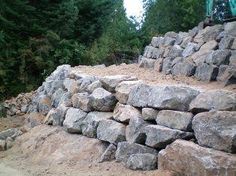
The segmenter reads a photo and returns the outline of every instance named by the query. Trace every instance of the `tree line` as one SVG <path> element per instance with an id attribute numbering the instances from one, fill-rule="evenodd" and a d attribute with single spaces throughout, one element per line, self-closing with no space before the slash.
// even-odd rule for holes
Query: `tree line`
<path id="1" fill-rule="evenodd" d="M 137 58 L 142 51 L 144 46 L 149 42 L 152 36 L 162 34 L 168 31 L 185 31 L 194 26 L 199 22 L 204 19 L 204 0 L 144 0 L 145 13 L 143 18 L 142 25 L 138 24 L 135 18 L 127 18 L 123 4 L 123 0 L 9 0 L 0 0 L 0 100 L 14 96 L 21 92 L 26 92 L 35 89 L 42 83 L 43 79 L 53 71 L 58 65 L 65 64 L 69 64 L 73 66 L 81 64 L 87 64 L 91 65 L 104 63 L 108 65 L 121 62 L 131 62 Z"/>

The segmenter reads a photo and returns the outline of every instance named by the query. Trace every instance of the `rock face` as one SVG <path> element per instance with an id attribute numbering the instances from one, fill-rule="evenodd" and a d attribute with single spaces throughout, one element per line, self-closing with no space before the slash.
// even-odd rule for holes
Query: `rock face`
<path id="1" fill-rule="evenodd" d="M 184 131 L 188 131 L 191 130 L 191 124 L 193 115 L 192 113 L 176 111 L 167 110 L 163 110 L 159 112 L 156 118 L 156 121 L 158 125 L 166 126 L 167 127 Z"/>
<path id="2" fill-rule="evenodd" d="M 117 148 L 114 144 L 110 144 L 102 155 L 99 161 L 101 163 L 107 161 L 111 161 L 115 159 L 115 153 Z"/>
<path id="3" fill-rule="evenodd" d="M 162 109 L 170 109 L 183 111 L 188 109 L 189 102 L 190 103 L 199 93 L 198 91 L 190 88 L 185 87 L 165 86 L 167 87 L 150 86 L 142 84 L 138 86 L 137 86 L 131 90 L 128 101 L 127 103 L 133 106 L 138 107 L 152 107 Z"/>
<path id="4" fill-rule="evenodd" d="M 194 76 L 199 80 L 203 81 L 207 81 L 209 82 L 213 80 L 217 80 L 216 79 L 218 72 L 218 67 L 214 66 L 215 65 L 210 65 L 206 63 L 203 63 L 197 66 L 199 67 L 196 68 L 196 72 Z"/>
<path id="5" fill-rule="evenodd" d="M 137 80 L 137 78 L 129 76 L 123 75 L 116 75 L 114 76 L 107 76 L 100 79 L 102 80 L 100 80 L 105 88 L 109 91 L 112 92 L 114 92 L 116 87 L 120 82 L 125 81 L 133 81 Z"/>
<path id="6" fill-rule="evenodd" d="M 115 95 L 118 101 L 123 104 L 126 104 L 128 99 L 129 94 L 132 88 L 138 84 L 143 83 L 140 81 L 124 81 L 122 82 L 116 86 L 116 90 L 115 88 L 116 93 Z"/>
<path id="7" fill-rule="evenodd" d="M 114 95 L 111 93 L 102 88 L 98 88 L 93 91 L 93 92 L 90 96 L 91 107 L 95 110 L 100 111 L 112 111 L 114 108 L 117 101 Z"/>
<path id="8" fill-rule="evenodd" d="M 106 141 L 110 143 L 117 144 L 118 142 L 125 141 L 125 129 L 126 129 L 125 125 L 122 124 L 112 120 L 102 120 L 101 122 L 100 120 L 97 130 L 97 138 L 103 141 Z"/>
<path id="9" fill-rule="evenodd" d="M 115 157 L 116 155 L 116 160 L 120 162 L 127 163 L 128 160 L 131 155 L 136 154 L 143 154 L 147 153 L 152 154 L 157 154 L 157 152 L 156 150 L 139 144 L 134 144 L 136 143 L 131 144 L 127 142 L 122 142 L 118 143 L 116 154 Z"/>
<path id="10" fill-rule="evenodd" d="M 142 117 L 144 120 L 151 121 L 155 120 L 158 113 L 158 112 L 159 111 L 152 108 L 143 108 L 142 111 Z"/>
<path id="11" fill-rule="evenodd" d="M 72 103 L 74 108 L 78 108 L 82 109 L 82 110 L 87 112 L 92 111 L 92 109 L 90 101 L 89 95 L 86 91 L 85 93 L 78 93 L 73 95 L 72 98 Z"/>
<path id="12" fill-rule="evenodd" d="M 145 144 L 148 146 L 159 149 L 163 149 L 164 148 L 169 144 L 176 140 L 177 139 L 191 139 L 193 136 L 193 134 L 188 132 L 184 132 L 179 130 L 176 130 L 165 127 L 158 125 L 149 125 L 145 127 L 146 136 L 147 136 Z"/>
<path id="13" fill-rule="evenodd" d="M 177 140 L 165 149 L 159 152 L 158 157 L 158 168 L 164 170 L 171 170 L 185 176 L 226 176 L 226 175 L 230 176 L 234 176 L 236 171 L 236 159 L 235 155 L 228 154 L 223 152 L 219 151 L 198 146 L 198 145 L 191 142 L 181 140 Z"/>
<path id="14" fill-rule="evenodd" d="M 126 166 L 131 169 L 136 170 L 151 170 L 156 169 L 157 165 L 157 156 L 153 154 L 146 153 L 144 154 L 134 154 L 130 156 L 127 162 Z"/>
<path id="15" fill-rule="evenodd" d="M 66 113 L 69 108 L 64 106 L 65 105 L 60 105 L 59 107 L 55 109 L 51 109 L 44 120 L 44 123 L 50 125 L 58 126 L 62 126 L 65 118 Z"/>
<path id="16" fill-rule="evenodd" d="M 5 140 L 10 137 L 10 138 L 14 139 L 18 136 L 22 134 L 22 131 L 16 128 L 13 128 L 3 131 L 0 132 L 0 140 Z"/>
<path id="17" fill-rule="evenodd" d="M 146 135 L 145 130 L 144 130 L 147 125 L 149 124 L 142 119 L 143 118 L 136 117 L 132 117 L 130 120 L 129 124 L 126 129 L 126 140 L 131 143 L 135 143 L 144 144 L 146 140 Z"/>
<path id="18" fill-rule="evenodd" d="M 226 152 L 235 153 L 236 153 L 236 112 L 218 111 L 214 112 L 206 112 L 198 114 L 194 117 L 193 122 L 193 129 L 198 142 L 201 146 L 205 146 L 213 148 L 217 150 L 221 150 Z"/>
<path id="19" fill-rule="evenodd" d="M 89 137 L 96 138 L 97 136 L 97 129 L 99 122 L 103 120 L 110 119 L 112 118 L 113 114 L 109 112 L 90 112 L 83 121 L 82 124 L 82 134 Z"/>
<path id="20" fill-rule="evenodd" d="M 213 90 L 211 91 L 203 92 L 201 93 L 191 102 L 190 107 L 190 111 L 197 112 L 207 111 L 212 110 L 231 111 L 235 111 L 236 109 L 236 94 L 232 92 L 221 90 Z"/>
<path id="21" fill-rule="evenodd" d="M 87 114 L 87 113 L 81 110 L 82 109 L 69 108 L 66 114 L 65 119 L 63 123 L 63 126 L 65 126 L 68 132 L 73 133 L 82 133 L 82 123 L 85 118 Z"/>
<path id="22" fill-rule="evenodd" d="M 113 112 L 113 117 L 116 121 L 126 123 L 128 123 L 131 118 L 140 118 L 141 116 L 141 114 L 139 110 L 129 105 L 125 105 L 118 103 L 117 104 Z"/>

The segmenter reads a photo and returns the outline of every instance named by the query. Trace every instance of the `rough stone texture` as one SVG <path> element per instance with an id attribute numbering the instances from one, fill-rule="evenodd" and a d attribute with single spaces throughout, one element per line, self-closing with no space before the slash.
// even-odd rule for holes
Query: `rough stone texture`
<path id="1" fill-rule="evenodd" d="M 158 149 L 162 149 L 173 142 L 177 139 L 191 139 L 193 136 L 193 134 L 188 132 L 184 132 L 179 130 L 172 129 L 158 125 L 149 125 L 145 127 L 146 136 L 147 136 L 145 144 L 148 146 Z"/>
<path id="2" fill-rule="evenodd" d="M 5 151 L 6 149 L 6 144 L 5 140 L 1 140 L 0 138 L 0 151 Z"/>
<path id="3" fill-rule="evenodd" d="M 219 49 L 223 50 L 224 49 L 230 49 L 233 43 L 234 40 L 235 39 L 230 36 L 224 36 L 221 40 L 219 44 Z"/>
<path id="4" fill-rule="evenodd" d="M 236 50 L 236 38 L 234 38 L 234 41 L 233 41 L 231 46 L 230 49 L 235 50 Z"/>
<path id="5" fill-rule="evenodd" d="M 220 74 L 218 74 L 217 80 L 223 82 L 225 86 L 232 84 L 236 84 L 236 66 L 227 66 L 224 71 L 224 68 L 223 70 L 224 72 Z M 222 64 L 221 66 L 223 66 Z"/>
<path id="6" fill-rule="evenodd" d="M 128 103 L 129 104 L 136 107 L 150 107 L 162 109 L 168 109 L 184 111 L 188 109 L 189 104 L 199 93 L 198 91 L 191 88 L 186 87 L 168 86 L 160 87 L 162 86 L 151 86 L 143 84 L 139 84 L 141 85 L 134 87 L 131 91 L 129 96 Z"/>
<path id="7" fill-rule="evenodd" d="M 51 81 L 60 80 L 64 80 L 69 74 L 71 70 L 71 66 L 69 65 L 60 65 L 62 66 L 58 66 L 56 70 L 48 77 L 47 76 L 46 81 Z"/>
<path id="8" fill-rule="evenodd" d="M 129 105 L 125 105 L 118 103 L 117 104 L 113 112 L 113 117 L 116 121 L 124 123 L 128 123 L 131 118 L 134 117 L 141 117 L 141 112 L 137 109 Z"/>
<path id="9" fill-rule="evenodd" d="M 153 37 L 151 43 L 152 46 L 157 48 L 163 44 L 163 39 L 165 38 L 161 37 Z"/>
<path id="10" fill-rule="evenodd" d="M 22 131 L 16 128 L 13 128 L 3 131 L 0 132 L 0 140 L 5 140 L 9 137 L 12 137 L 10 138 L 14 139 L 18 136 L 22 134 Z"/>
<path id="11" fill-rule="evenodd" d="M 167 110 L 163 110 L 159 112 L 156 118 L 156 121 L 158 125 L 166 126 L 167 127 L 184 131 L 188 131 L 191 130 L 191 123 L 193 115 L 192 113 L 186 112 L 175 111 Z"/>
<path id="12" fill-rule="evenodd" d="M 213 65 L 210 65 L 206 63 L 202 63 L 198 65 L 196 69 L 195 75 L 194 75 L 198 80 L 210 82 L 211 81 L 216 80 L 216 78 L 218 74 L 218 67 Z"/>
<path id="13" fill-rule="evenodd" d="M 122 162 L 127 163 L 127 161 L 131 155 L 136 154 L 145 154 L 143 153 L 157 154 L 157 152 L 156 150 L 149 147 L 138 144 L 133 143 L 131 144 L 127 142 L 122 142 L 118 143 L 116 154 L 116 159 L 118 162 Z"/>
<path id="14" fill-rule="evenodd" d="M 69 108 L 63 105 L 60 105 L 59 107 L 55 109 L 51 109 L 44 120 L 44 124 L 56 126 L 62 126 L 65 118 L 66 113 Z"/>
<path id="15" fill-rule="evenodd" d="M 143 57 L 142 57 L 139 63 L 139 67 L 141 68 L 145 68 L 154 69 L 155 65 L 156 59 L 151 59 Z"/>
<path id="16" fill-rule="evenodd" d="M 217 48 L 218 44 L 215 40 L 212 40 L 208 42 L 201 46 L 200 51 L 202 52 L 206 51 L 215 50 Z"/>
<path id="17" fill-rule="evenodd" d="M 189 42 L 192 42 L 193 38 L 191 36 L 187 36 L 189 37 L 183 38 L 182 44 L 181 42 L 181 46 L 182 48 L 186 48 Z"/>
<path id="18" fill-rule="evenodd" d="M 197 51 L 197 44 L 195 43 L 190 42 L 183 51 L 182 56 L 185 58 L 191 55 L 195 52 Z"/>
<path id="19" fill-rule="evenodd" d="M 186 76 L 190 76 L 194 75 L 196 68 L 196 66 L 193 62 L 189 61 L 182 61 L 184 62 L 179 62 L 174 65 L 171 71 L 172 74 L 176 76 L 180 76 L 181 75 Z"/>
<path id="20" fill-rule="evenodd" d="M 156 59 L 163 56 L 164 50 L 161 48 L 157 48 L 150 46 L 146 46 L 145 49 L 143 56 L 147 58 Z"/>
<path id="21" fill-rule="evenodd" d="M 67 107 L 72 107 L 72 103 L 71 99 L 72 95 L 70 92 L 67 92 L 65 93 L 61 96 L 60 101 L 58 105 L 63 105 Z"/>
<path id="22" fill-rule="evenodd" d="M 106 76 L 100 79 L 100 80 L 102 83 L 105 89 L 111 92 L 114 92 L 116 87 L 120 82 L 125 81 L 134 81 L 138 79 L 135 77 L 124 75 L 116 75 L 114 76 Z"/>
<path id="23" fill-rule="evenodd" d="M 117 101 L 114 95 L 111 93 L 102 88 L 98 88 L 93 91 L 89 98 L 92 109 L 99 111 L 113 111 L 113 110 L 115 106 Z"/>
<path id="24" fill-rule="evenodd" d="M 90 84 L 87 88 L 88 92 L 91 93 L 95 90 L 95 89 L 100 88 L 102 87 L 102 83 L 98 80 Z"/>
<path id="25" fill-rule="evenodd" d="M 82 93 L 78 93 L 73 95 L 72 98 L 72 103 L 74 108 L 79 108 L 83 110 L 84 111 L 88 112 L 92 111 L 91 103 L 90 102 L 89 94 L 86 92 Z"/>
<path id="26" fill-rule="evenodd" d="M 172 57 L 168 57 L 164 59 L 162 65 L 162 72 L 167 75 L 171 73 L 172 63 L 172 61 L 175 59 Z"/>
<path id="27" fill-rule="evenodd" d="M 232 36 L 236 37 L 236 29 L 235 31 L 236 27 L 236 22 L 229 22 L 230 23 L 226 23 L 224 26 L 224 28 L 225 32 L 229 35 L 233 35 Z"/>
<path id="28" fill-rule="evenodd" d="M 236 172 L 236 156 L 228 154 L 224 152 L 202 147 L 192 142 L 180 140 L 176 140 L 175 142 L 170 145 L 165 149 L 159 152 L 158 157 L 158 168 L 162 170 L 171 170 L 180 174 L 184 176 L 234 176 Z"/>
<path id="29" fill-rule="evenodd" d="M 66 114 L 65 119 L 63 123 L 63 126 L 65 126 L 68 132 L 73 133 L 82 133 L 82 123 L 85 118 L 87 114 L 87 113 L 81 110 L 82 109 L 69 108 Z"/>
<path id="30" fill-rule="evenodd" d="M 174 58 L 179 57 L 181 57 L 183 52 L 183 48 L 180 48 L 182 47 L 178 45 L 174 45 L 173 48 L 172 46 L 167 56 L 168 57 Z"/>
<path id="31" fill-rule="evenodd" d="M 231 66 L 235 66 L 236 68 L 236 51 L 232 52 L 234 51 L 231 51 L 232 55 L 231 53 L 230 61 L 229 65 Z"/>
<path id="32" fill-rule="evenodd" d="M 229 63 L 229 59 L 231 54 L 229 50 L 217 50 L 210 54 L 209 55 L 206 59 L 206 63 L 215 65 L 219 66 L 223 64 L 224 64 L 228 65 Z"/>
<path id="33" fill-rule="evenodd" d="M 78 81 L 73 79 L 67 78 L 66 78 L 63 83 L 65 89 L 72 94 L 74 94 L 78 92 L 79 90 Z"/>
<path id="34" fill-rule="evenodd" d="M 210 50 L 202 51 L 201 50 L 197 52 L 190 56 L 191 60 L 197 65 L 199 65 L 205 63 L 206 58 L 210 55 L 208 54 L 210 54 L 214 51 Z"/>
<path id="35" fill-rule="evenodd" d="M 165 46 L 169 46 L 174 45 L 174 44 L 176 40 L 177 39 L 167 36 L 164 37 L 164 41 L 163 45 Z"/>
<path id="36" fill-rule="evenodd" d="M 175 45 L 176 44 L 177 45 L 179 45 L 184 41 L 182 40 L 186 38 L 190 35 L 186 32 L 179 32 L 179 33 L 176 37 Z"/>
<path id="37" fill-rule="evenodd" d="M 30 113 L 26 119 L 26 126 L 30 128 L 32 128 L 39 125 L 43 124 L 43 122 L 45 118 L 45 116 L 40 113 L 36 112 L 31 112 L 33 113 Z"/>
<path id="38" fill-rule="evenodd" d="M 47 114 L 50 110 L 52 108 L 51 104 L 51 100 L 50 97 L 43 95 L 39 97 L 38 108 L 38 112 L 42 113 L 43 115 L 47 115 Z"/>
<path id="39" fill-rule="evenodd" d="M 224 152 L 236 153 L 236 112 L 221 111 L 218 111 L 214 112 L 204 112 L 196 115 L 194 118 L 192 123 L 194 132 L 197 139 L 199 145 L 204 146 L 205 146 L 219 150 L 226 151 Z"/>
<path id="40" fill-rule="evenodd" d="M 125 125 L 122 124 L 112 120 L 103 120 L 99 122 L 97 130 L 97 138 L 103 141 L 106 141 L 110 143 L 117 144 L 118 142 L 125 141 L 125 129 L 126 129 Z"/>
<path id="41" fill-rule="evenodd" d="M 143 108 L 142 111 L 142 117 L 144 120 L 151 121 L 155 120 L 157 115 L 159 111 L 152 108 Z"/>
<path id="42" fill-rule="evenodd" d="M 52 106 L 56 108 L 57 107 L 58 107 L 61 101 L 62 96 L 66 93 L 63 89 L 59 88 L 59 89 L 55 91 L 51 98 L 51 102 Z"/>
<path id="43" fill-rule="evenodd" d="M 153 170 L 157 168 L 157 156 L 153 154 L 146 153 L 144 154 L 134 154 L 130 156 L 126 164 L 127 167 L 133 170 Z"/>
<path id="44" fill-rule="evenodd" d="M 146 135 L 144 129 L 148 124 L 148 123 L 143 120 L 143 119 L 135 117 L 132 117 L 130 120 L 129 124 L 126 129 L 126 140 L 130 143 L 135 143 L 144 144 L 146 139 Z"/>
<path id="45" fill-rule="evenodd" d="M 200 112 L 213 110 L 226 111 L 235 111 L 236 109 L 236 93 L 228 91 L 222 90 L 212 90 L 210 91 L 202 92 L 191 102 L 189 110 L 193 112 Z"/>
<path id="46" fill-rule="evenodd" d="M 227 65 L 220 65 L 219 70 L 217 77 L 217 81 L 225 81 L 224 78 L 224 76 L 223 76 L 225 72 L 229 66 Z"/>
<path id="47" fill-rule="evenodd" d="M 104 162 L 109 161 L 115 160 L 115 156 L 116 150 L 117 149 L 116 145 L 112 144 L 110 144 L 101 156 L 99 162 L 100 163 Z"/>
<path id="48" fill-rule="evenodd" d="M 129 94 L 132 88 L 141 83 L 143 82 L 141 81 L 125 81 L 121 82 L 121 83 L 117 85 L 116 90 L 115 88 L 116 93 L 115 95 L 117 100 L 121 103 L 124 104 L 126 104 L 129 96 Z"/>
<path id="49" fill-rule="evenodd" d="M 95 138 L 97 137 L 97 129 L 99 122 L 103 120 L 110 119 L 112 118 L 113 114 L 109 112 L 90 112 L 83 121 L 82 124 L 82 134 L 88 137 Z"/>

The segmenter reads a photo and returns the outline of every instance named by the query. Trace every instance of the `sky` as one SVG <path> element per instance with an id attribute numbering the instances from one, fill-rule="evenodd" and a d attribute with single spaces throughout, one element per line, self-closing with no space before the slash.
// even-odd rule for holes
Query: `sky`
<path id="1" fill-rule="evenodd" d="M 144 11 L 143 9 L 143 5 L 142 0 L 124 0 L 124 4 L 126 11 L 128 17 L 133 16 L 135 16 L 137 18 L 138 22 L 140 22 L 142 18 L 142 15 Z"/>

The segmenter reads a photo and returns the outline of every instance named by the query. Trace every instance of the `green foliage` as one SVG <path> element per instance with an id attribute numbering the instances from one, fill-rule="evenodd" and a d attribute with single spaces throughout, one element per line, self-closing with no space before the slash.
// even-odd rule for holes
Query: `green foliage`
<path id="1" fill-rule="evenodd" d="M 197 24 L 204 19 L 205 11 L 205 0 L 150 0 L 144 0 L 145 7 L 146 11 L 145 16 L 145 22 L 144 22 L 142 30 L 145 35 L 149 37 L 155 35 L 159 34 L 163 34 L 169 31 L 175 31 L 177 32 L 182 31 L 186 31 L 193 27 Z"/>

